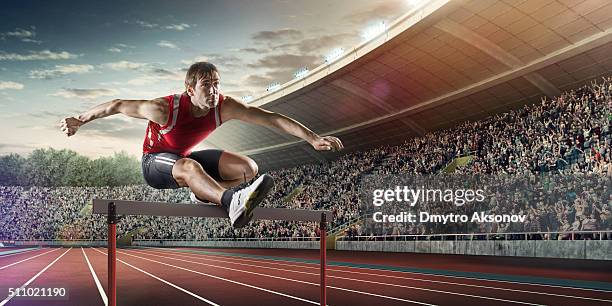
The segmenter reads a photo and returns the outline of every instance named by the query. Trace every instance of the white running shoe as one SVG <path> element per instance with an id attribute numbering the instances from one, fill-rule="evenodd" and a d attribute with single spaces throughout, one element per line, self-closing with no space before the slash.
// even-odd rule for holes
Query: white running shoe
<path id="1" fill-rule="evenodd" d="M 274 185 L 274 181 L 270 175 L 263 174 L 250 185 L 242 189 L 234 191 L 229 209 L 229 215 L 231 223 L 234 228 L 239 228 L 249 223 L 253 216 L 253 211 L 263 200 L 270 191 Z"/>

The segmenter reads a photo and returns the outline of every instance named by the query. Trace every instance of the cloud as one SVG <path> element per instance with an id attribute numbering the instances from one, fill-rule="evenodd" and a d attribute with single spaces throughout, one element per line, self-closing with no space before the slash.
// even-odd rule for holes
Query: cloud
<path id="1" fill-rule="evenodd" d="M 144 63 L 133 62 L 127 61 L 118 61 L 120 62 L 116 62 L 106 63 L 101 65 L 102 67 L 120 71 L 127 70 L 139 70 L 148 66 L 148 64 Z"/>
<path id="2" fill-rule="evenodd" d="M 137 20 L 134 22 L 142 27 L 149 28 L 155 28 L 160 26 L 158 24 L 150 23 L 145 21 L 139 20 Z"/>
<path id="3" fill-rule="evenodd" d="M 245 78 L 244 83 L 251 86 L 261 88 L 265 87 L 272 83 L 274 80 L 273 78 L 269 76 L 255 75 L 250 75 Z"/>
<path id="4" fill-rule="evenodd" d="M 181 92 L 185 89 L 182 88 L 182 82 L 176 84 L 179 86 L 172 86 L 172 84 L 168 84 L 168 86 L 155 86 L 144 88 L 133 86 L 125 86 L 126 84 L 122 84 L 126 87 L 119 87 L 117 88 L 120 92 L 121 97 L 125 99 L 146 100 L 166 96 L 170 93 L 177 92 Z"/>
<path id="5" fill-rule="evenodd" d="M 223 91 L 223 94 L 226 96 L 230 96 L 235 98 L 239 98 L 250 95 L 254 95 L 254 92 L 250 90 L 246 89 L 237 89 L 235 90 L 231 90 Z"/>
<path id="6" fill-rule="evenodd" d="M 178 31 L 182 31 L 186 29 L 191 27 L 191 25 L 183 23 L 179 24 L 173 24 L 168 26 L 164 26 L 165 29 L 175 30 Z"/>
<path id="7" fill-rule="evenodd" d="M 275 82 L 282 84 L 291 80 L 294 78 L 294 73 L 301 67 L 316 67 L 321 60 L 318 56 L 284 54 L 286 55 L 271 55 L 263 57 L 256 62 L 247 65 L 247 67 L 255 69 L 258 71 L 266 71 L 263 73 L 259 73 L 250 75 L 243 79 L 241 83 L 248 86 L 252 86 L 255 91 L 260 90 Z"/>
<path id="8" fill-rule="evenodd" d="M 160 68 L 155 68 L 151 70 L 152 73 L 157 76 L 167 78 L 175 78 L 179 77 L 179 74 L 176 72 L 171 71 L 166 69 Z"/>
<path id="9" fill-rule="evenodd" d="M 97 136 L 114 138 L 119 139 L 131 139 L 140 143 L 144 138 L 146 130 L 146 122 L 147 121 L 122 117 L 113 117 L 109 118 L 105 118 L 102 120 L 95 120 L 87 124 L 84 128 L 79 130 L 78 134 L 86 136 Z"/>
<path id="10" fill-rule="evenodd" d="M 35 32 L 19 28 L 18 28 L 15 30 L 16 31 L 3 33 L 3 35 L 7 36 L 11 37 L 9 36 L 20 38 L 31 38 L 35 37 Z"/>
<path id="11" fill-rule="evenodd" d="M 248 48 L 243 48 L 235 50 L 229 50 L 232 51 L 245 52 L 249 53 L 253 53 L 258 54 L 267 52 L 270 49 L 266 48 L 260 48 L 250 47 Z"/>
<path id="12" fill-rule="evenodd" d="M 72 64 L 68 65 L 56 65 L 55 69 L 43 70 L 36 70 L 30 71 L 30 78 L 37 79 L 50 79 L 73 73 L 80 74 L 87 73 L 93 71 L 94 66 L 90 65 L 81 65 Z"/>
<path id="13" fill-rule="evenodd" d="M 110 81 L 106 82 L 98 82 L 97 85 L 104 86 L 120 86 L 125 85 L 125 82 L 121 81 Z"/>
<path id="14" fill-rule="evenodd" d="M 28 38 L 24 38 L 20 40 L 23 42 L 27 42 L 31 43 L 42 44 L 42 41 Z"/>
<path id="15" fill-rule="evenodd" d="M 140 141 L 144 138 L 146 127 L 146 120 L 131 118 L 124 116 L 114 116 L 99 120 L 95 120 L 89 123 L 78 131 L 77 135 L 86 136 L 97 136 L 110 137 L 118 139 L 132 139 Z M 17 128 L 31 130 L 59 131 L 59 120 L 68 116 L 72 113 L 77 114 L 81 111 L 68 111 L 64 112 L 44 111 L 28 114 L 34 118 L 39 118 L 44 121 L 43 125 L 38 125 L 34 124 L 21 126 Z"/>
<path id="16" fill-rule="evenodd" d="M 169 30 L 179 31 L 183 31 L 192 27 L 197 26 L 194 24 L 190 24 L 182 23 L 178 24 L 162 25 L 156 23 L 152 23 L 147 21 L 139 20 L 135 20 L 134 23 L 144 28 L 150 28 L 148 29 L 159 28 Z M 127 21 L 124 22 L 128 23 L 132 23 L 133 22 Z"/>
<path id="17" fill-rule="evenodd" d="M 282 29 L 274 31 L 262 31 L 252 34 L 251 37 L 256 43 L 267 43 L 281 41 L 292 40 L 299 39 L 303 37 L 303 33 L 299 30 L 287 28 L 288 29 Z"/>
<path id="18" fill-rule="evenodd" d="M 201 55 L 194 58 L 190 60 L 183 60 L 180 62 L 188 67 L 196 62 L 208 62 L 212 63 L 216 66 L 221 70 L 225 68 L 230 68 L 241 67 L 245 64 L 240 58 L 232 55 L 212 54 L 205 55 Z M 183 69 L 185 73 L 188 69 Z"/>
<path id="19" fill-rule="evenodd" d="M 105 96 L 114 96 L 118 94 L 118 91 L 110 89 L 83 89 L 69 88 L 65 88 L 55 93 L 49 95 L 60 97 L 71 99 L 71 98 L 88 99 L 93 99 Z"/>
<path id="20" fill-rule="evenodd" d="M 163 40 L 157 43 L 158 46 L 173 49 L 180 49 L 176 45 L 170 42 Z"/>
<path id="21" fill-rule="evenodd" d="M 43 42 L 40 41 L 35 39 L 36 34 L 34 31 L 34 27 L 32 27 L 32 30 L 28 30 L 20 28 L 17 28 L 13 31 L 2 33 L 0 33 L 0 38 L 4 39 L 8 37 L 13 37 L 19 39 L 24 42 L 28 42 L 35 43 L 39 44 Z"/>
<path id="22" fill-rule="evenodd" d="M 153 84 L 160 82 L 162 79 L 161 79 L 157 77 L 148 75 L 144 75 L 130 80 L 126 84 L 132 85 L 141 86 Z"/>
<path id="23" fill-rule="evenodd" d="M 17 61 L 44 60 L 58 60 L 73 59 L 79 56 L 65 51 L 59 52 L 55 52 L 48 50 L 44 50 L 42 51 L 30 51 L 30 53 L 25 55 L 23 54 L 12 53 L 8 53 L 4 51 L 0 51 L 0 60 Z"/>
<path id="24" fill-rule="evenodd" d="M 173 81 L 184 81 L 184 74 L 160 68 L 154 68 L 147 72 L 150 74 L 140 76 L 134 79 L 129 80 L 127 83 L 131 85 L 140 85 L 138 86 L 153 84 L 162 81 L 172 80 Z"/>
<path id="25" fill-rule="evenodd" d="M 0 107 L 4 107 L 7 105 L 3 104 L 9 101 L 16 101 L 8 92 L 0 90 Z M 1 81 L 0 81 L 1 84 L 3 82 Z M 11 86 L 12 87 L 15 85 Z M 18 82 L 17 84 L 19 84 Z M 20 85 L 22 85 L 21 83 Z"/>
<path id="26" fill-rule="evenodd" d="M 190 60 L 182 60 L 181 63 L 185 65 L 190 65 L 196 62 L 210 62 L 210 56 L 204 55 L 199 55 L 201 56 L 196 56 L 196 57 Z"/>
<path id="27" fill-rule="evenodd" d="M 242 80 L 242 84 L 249 86 L 253 86 L 254 90 L 263 88 L 274 82 L 284 83 L 294 79 L 294 74 L 299 68 L 304 67 L 313 68 L 323 64 L 323 56 L 327 54 L 332 49 L 353 43 L 355 35 L 346 33 L 326 34 L 306 37 L 301 31 L 293 29 L 283 29 L 275 31 L 263 31 L 252 34 L 251 38 L 254 42 L 249 46 L 237 51 L 263 55 L 255 61 L 242 66 L 256 70 L 256 74 L 249 75 Z"/>
<path id="28" fill-rule="evenodd" d="M 34 113 L 30 113 L 29 115 L 34 118 L 54 119 L 57 118 L 63 118 L 66 116 L 66 112 L 44 110 Z"/>
<path id="29" fill-rule="evenodd" d="M 260 59 L 255 63 L 247 64 L 248 67 L 258 69 L 270 69 L 275 70 L 292 69 L 296 70 L 300 67 L 314 67 L 320 59 L 316 56 L 308 55 L 280 54 L 282 55 L 269 55 L 264 57 Z"/>
<path id="30" fill-rule="evenodd" d="M 0 90 L 14 89 L 15 90 L 22 90 L 24 87 L 24 85 L 20 83 L 9 81 L 0 81 Z"/>
<path id="31" fill-rule="evenodd" d="M 401 13 L 406 7 L 402 1 L 406 0 L 384 0 L 386 1 L 378 2 L 374 3 L 371 7 L 367 7 L 361 10 L 348 15 L 344 15 L 343 19 L 353 24 L 354 25 L 363 27 L 369 22 L 387 19 L 391 16 L 398 16 L 398 13 Z"/>
<path id="32" fill-rule="evenodd" d="M 327 35 L 319 37 L 303 39 L 303 40 L 293 43 L 287 43 L 274 46 L 274 49 L 279 50 L 277 49 L 285 50 L 300 54 L 315 54 L 321 56 L 325 54 L 331 50 L 340 46 L 346 45 L 354 40 L 354 35 L 346 33 L 339 33 L 341 34 Z"/>
<path id="33" fill-rule="evenodd" d="M 25 151 L 30 151 L 38 147 L 40 146 L 37 146 L 27 145 L 12 143 L 0 143 L 0 156 L 18 152 L 22 153 Z"/>
<path id="34" fill-rule="evenodd" d="M 153 66 L 159 64 L 153 63 L 138 63 L 123 61 L 119 62 L 102 64 L 101 66 L 117 70 L 133 70 L 138 71 L 142 74 L 134 78 L 127 81 L 120 81 L 100 82 L 99 85 L 106 86 L 123 86 L 127 84 L 139 86 L 154 84 L 163 81 L 169 80 L 173 81 L 178 80 L 182 84 L 186 70 L 185 68 L 170 70 Z"/>
<path id="35" fill-rule="evenodd" d="M 134 48 L 134 46 L 129 46 L 125 44 L 119 43 L 114 45 L 108 49 L 106 49 L 110 52 L 116 53 L 120 53 L 125 49 L 130 48 Z"/>
<path id="36" fill-rule="evenodd" d="M 332 49 L 352 43 L 355 35 L 346 33 L 331 34 L 315 37 L 309 37 L 303 38 L 302 33 L 296 30 L 286 29 L 276 31 L 265 31 L 256 33 L 250 37 L 254 40 L 259 39 L 259 43 L 267 44 L 263 48 L 250 46 L 247 48 L 240 49 L 239 51 L 265 55 L 253 63 L 246 64 L 247 67 L 256 69 L 263 68 L 267 68 L 273 70 L 272 74 L 276 76 L 285 76 L 279 82 L 287 81 L 293 78 L 293 73 L 301 67 L 307 67 L 312 68 L 323 64 L 323 56 L 327 54 Z M 255 81 L 260 84 L 261 81 Z"/>

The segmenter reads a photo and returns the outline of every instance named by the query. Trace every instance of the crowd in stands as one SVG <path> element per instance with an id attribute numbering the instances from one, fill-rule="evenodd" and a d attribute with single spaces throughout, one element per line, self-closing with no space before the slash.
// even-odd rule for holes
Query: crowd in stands
<path id="1" fill-rule="evenodd" d="M 503 184 L 505 177 L 523 178 L 547 174 L 565 177 L 568 183 L 582 175 L 597 175 L 601 178 L 572 195 L 564 195 L 560 201 L 550 201 L 543 195 L 526 194 L 516 201 L 528 202 L 520 207 L 510 199 L 493 196 L 487 208 L 490 212 L 507 211 L 529 215 L 526 223 L 483 224 L 469 230 L 476 233 L 491 233 L 610 230 L 612 201 L 610 182 L 612 176 L 611 149 L 612 137 L 610 126 L 612 122 L 612 78 L 607 77 L 552 99 L 543 98 L 540 104 L 526 106 L 474 122 L 467 122 L 450 129 L 429 133 L 424 136 L 407 140 L 403 143 L 346 154 L 328 163 L 307 165 L 270 172 L 276 179 L 275 190 L 262 205 L 270 207 L 287 207 L 303 209 L 330 209 L 333 214 L 331 229 L 347 224 L 346 233 L 350 236 L 371 235 L 372 229 L 360 222 L 352 224 L 362 213 L 359 195 L 361 182 L 365 174 L 388 175 L 394 174 L 443 175 L 485 175 Z M 188 189 L 157 190 L 141 185 L 119 187 L 64 187 L 56 188 L 0 186 L 0 240 L 15 239 L 106 239 L 106 217 L 91 214 L 91 199 L 98 198 L 169 202 L 189 202 Z M 227 219 L 216 219 L 160 217 L 131 217 L 124 218 L 119 224 L 118 236 L 137 229 L 136 238 L 205 240 L 214 238 L 315 237 L 317 223 L 256 221 L 241 229 L 232 229 Z M 385 234 L 433 234 L 450 231 L 435 224 L 420 224 L 388 227 Z M 444 171 L 450 162 L 461 156 L 469 156 L 472 161 L 450 173 Z M 548 236 L 542 233 L 541 238 L 567 239 L 567 235 Z M 449 207 L 428 207 L 433 212 L 445 212 Z M 594 238 L 585 234 L 582 238 Z"/>
<path id="2" fill-rule="evenodd" d="M 386 174 L 404 173 L 429 174 L 441 171 L 452 159 L 461 156 L 471 156 L 471 162 L 455 170 L 453 175 L 487 175 L 490 185 L 495 185 L 495 181 L 510 177 L 520 180 L 529 177 L 547 175 L 565 178 L 566 185 L 573 181 L 581 181 L 592 185 L 569 188 L 566 195 L 554 197 L 548 195 L 522 195 L 522 206 L 510 199 L 498 199 L 505 209 L 514 209 L 509 213 L 529 215 L 526 223 L 480 223 L 477 230 L 439 228 L 439 224 L 410 224 L 404 228 L 397 224 L 386 229 L 384 234 L 408 233 L 413 234 L 431 234 L 464 232 L 479 232 L 483 233 L 500 232 L 593 231 L 611 229 L 612 187 L 609 182 L 612 175 L 611 150 L 612 136 L 610 129 L 612 122 L 612 78 L 608 77 L 564 94 L 551 100 L 543 98 L 540 104 L 530 105 L 476 122 L 467 122 L 453 129 L 432 133 L 423 137 L 406 141 L 404 145 L 389 148 L 391 156 L 379 172 Z M 347 232 L 352 236 L 371 234 L 375 230 L 352 227 Z M 431 213 L 445 214 L 452 207 L 442 205 L 428 208 Z M 493 214 L 503 208 L 494 203 L 486 208 Z M 568 239 L 570 235 L 555 235 L 560 239 Z M 583 238 L 593 237 L 593 234 L 582 234 Z M 543 234 L 534 237 L 547 237 Z M 608 233 L 605 238 L 612 238 Z M 577 189 L 582 191 L 575 195 Z"/>

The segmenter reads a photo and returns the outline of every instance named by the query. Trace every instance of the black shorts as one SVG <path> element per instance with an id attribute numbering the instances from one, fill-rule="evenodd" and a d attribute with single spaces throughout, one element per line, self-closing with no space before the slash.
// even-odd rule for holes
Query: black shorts
<path id="1" fill-rule="evenodd" d="M 147 184 L 152 187 L 158 189 L 175 189 L 180 187 L 172 175 L 172 170 L 174 163 L 183 157 L 179 155 L 171 153 L 153 153 L 149 154 L 144 154 L 142 158 L 142 169 L 144 178 Z M 186 158 L 190 158 L 198 162 L 209 176 L 218 181 L 222 181 L 219 171 L 219 161 L 223 150 L 209 149 L 210 150 L 194 151 Z"/>

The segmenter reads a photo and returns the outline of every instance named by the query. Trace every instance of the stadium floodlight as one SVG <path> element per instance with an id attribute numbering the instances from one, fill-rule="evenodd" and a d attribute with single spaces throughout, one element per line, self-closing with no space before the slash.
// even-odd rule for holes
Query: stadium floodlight
<path id="1" fill-rule="evenodd" d="M 381 22 L 372 26 L 367 29 L 362 33 L 362 37 L 366 40 L 369 40 L 385 32 L 386 30 L 386 25 L 384 21 L 381 21 Z"/>
<path id="2" fill-rule="evenodd" d="M 253 96 L 251 95 L 245 95 L 247 96 L 242 96 L 241 99 L 243 102 L 247 103 L 253 100 Z"/>
<path id="3" fill-rule="evenodd" d="M 266 89 L 267 92 L 272 92 L 277 90 L 280 89 L 281 86 L 280 83 L 276 82 L 274 82 L 270 84 Z"/>
<path id="4" fill-rule="evenodd" d="M 294 72 L 294 76 L 296 79 L 300 79 L 308 75 L 309 71 L 307 67 L 301 67 L 295 74 Z"/>
<path id="5" fill-rule="evenodd" d="M 326 56 L 325 57 L 325 63 L 329 64 L 337 59 L 344 53 L 344 49 L 342 48 L 335 48 Z"/>

